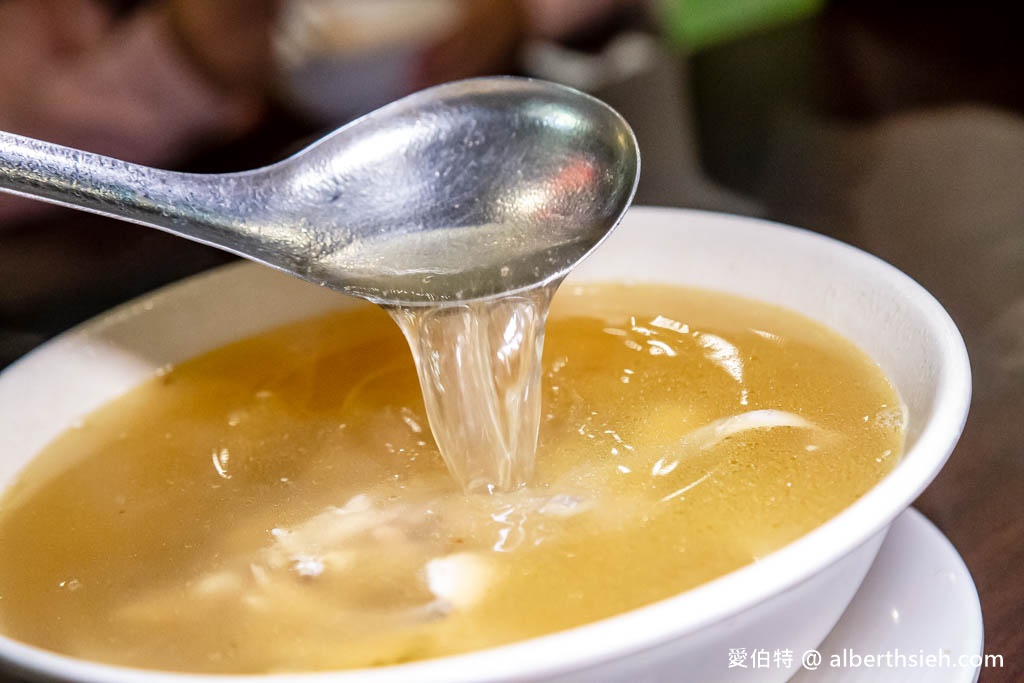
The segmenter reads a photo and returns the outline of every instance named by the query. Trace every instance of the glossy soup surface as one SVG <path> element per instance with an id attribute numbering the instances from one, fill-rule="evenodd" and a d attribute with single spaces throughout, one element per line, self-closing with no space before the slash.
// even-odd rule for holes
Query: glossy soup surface
<path id="1" fill-rule="evenodd" d="M 288 326 L 205 354 L 165 372 L 92 414 L 52 443 L 25 471 L 0 504 L 0 630 L 13 638 L 71 655 L 129 666 L 206 672 L 255 672 L 375 666 L 473 650 L 568 628 L 668 597 L 751 562 L 819 525 L 855 500 L 895 465 L 903 442 L 903 414 L 898 398 L 878 367 L 854 346 L 814 322 L 778 308 L 717 294 L 666 287 L 610 285 L 563 288 L 554 301 L 545 348 L 540 442 L 532 485 L 509 494 L 466 496 L 449 477 L 430 436 L 410 352 L 387 314 L 369 305 Z"/>

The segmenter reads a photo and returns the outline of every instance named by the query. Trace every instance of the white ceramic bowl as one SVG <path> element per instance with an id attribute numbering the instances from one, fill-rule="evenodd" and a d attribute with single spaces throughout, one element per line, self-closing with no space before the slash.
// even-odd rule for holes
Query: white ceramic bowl
<path id="1" fill-rule="evenodd" d="M 871 564 L 891 521 L 933 480 L 954 447 L 966 418 L 970 391 L 969 364 L 960 334 L 942 307 L 913 280 L 871 255 L 815 234 L 761 221 L 693 211 L 635 208 L 608 242 L 573 274 L 573 280 L 675 283 L 721 290 L 780 304 L 822 321 L 854 341 L 877 360 L 896 385 L 908 409 L 909 427 L 905 457 L 885 479 L 834 519 L 764 559 L 693 590 L 640 609 L 582 627 L 486 651 L 378 669 L 338 673 L 236 677 L 164 674 L 99 665 L 57 655 L 0 637 L 0 659 L 21 670 L 73 681 L 151 683 L 332 682 L 403 683 L 490 681 L 780 681 L 794 672 L 783 668 L 728 669 L 730 648 L 790 649 L 798 654 L 822 641 L 843 612 Z M 351 303 L 345 298 L 254 265 L 240 263 L 192 279 L 116 309 L 45 345 L 0 375 L 0 486 L 6 485 L 32 456 L 76 419 L 149 377 L 157 368 L 273 326 Z"/>

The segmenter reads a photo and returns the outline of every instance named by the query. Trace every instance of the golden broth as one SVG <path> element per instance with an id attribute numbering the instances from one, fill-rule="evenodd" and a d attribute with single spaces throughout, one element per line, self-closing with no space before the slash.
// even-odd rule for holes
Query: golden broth
<path id="1" fill-rule="evenodd" d="M 724 295 L 666 287 L 609 285 L 565 288 L 556 297 L 547 332 L 540 441 L 532 486 L 511 493 L 466 496 L 450 478 L 427 429 L 416 374 L 404 340 L 386 313 L 369 305 L 288 326 L 208 353 L 160 375 L 99 410 L 52 443 L 26 470 L 0 503 L 0 630 L 13 638 L 71 655 L 129 666 L 204 672 L 266 672 L 372 666 L 469 651 L 568 628 L 662 599 L 736 569 L 802 535 L 846 507 L 893 467 L 903 442 L 903 414 L 898 397 L 877 366 L 846 340 L 793 312 Z"/>

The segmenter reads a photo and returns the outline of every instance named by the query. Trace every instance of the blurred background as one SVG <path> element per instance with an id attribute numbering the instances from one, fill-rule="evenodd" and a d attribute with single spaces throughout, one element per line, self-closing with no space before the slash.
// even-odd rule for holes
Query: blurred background
<path id="1" fill-rule="evenodd" d="M 983 672 L 982 680 L 1024 681 L 1024 591 L 1020 568 L 1024 565 L 1024 258 L 1024 76 L 1018 26 L 1008 2 L 937 3 L 918 0 L 222 0 L 0 0 L 0 128 L 153 166 L 200 172 L 238 171 L 274 162 L 362 113 L 424 86 L 470 76 L 505 73 L 556 80 L 599 96 L 621 111 L 636 129 L 645 163 L 636 203 L 699 208 L 756 216 L 801 226 L 850 242 L 895 264 L 931 290 L 950 311 L 966 338 L 975 374 L 974 409 L 958 454 L 918 505 L 950 536 L 976 577 L 984 607 L 988 651 L 1007 655 L 1007 668 Z M 226 254 L 148 229 L 0 194 L 0 368 L 52 336 L 130 297 L 231 260 Z"/>

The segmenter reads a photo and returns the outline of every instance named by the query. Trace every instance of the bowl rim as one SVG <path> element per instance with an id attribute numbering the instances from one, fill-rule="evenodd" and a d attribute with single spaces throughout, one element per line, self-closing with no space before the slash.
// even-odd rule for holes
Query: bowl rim
<path id="1" fill-rule="evenodd" d="M 971 378 L 966 348 L 957 327 L 940 303 L 916 281 L 886 262 L 852 246 L 820 234 L 771 221 L 698 210 L 633 207 L 618 230 L 657 231 L 657 222 L 686 220 L 689 229 L 711 229 L 741 234 L 754 230 L 814 251 L 828 250 L 861 269 L 907 299 L 922 312 L 929 334 L 935 338 L 940 359 L 934 404 L 914 443 L 904 454 L 898 466 L 852 504 L 815 529 L 753 563 L 694 588 L 637 609 L 566 630 L 483 650 L 373 669 L 263 674 L 202 674 L 139 669 L 97 663 L 45 650 L 0 635 L 0 665 L 32 675 L 51 675 L 66 680 L 112 683 L 239 683 L 399 683 L 436 681 L 448 683 L 493 682 L 525 679 L 587 669 L 627 655 L 648 650 L 746 611 L 808 580 L 853 551 L 889 525 L 932 481 L 952 452 L 965 423 L 970 402 Z M 244 278 L 262 267 L 242 262 L 221 267 L 169 285 L 106 312 L 49 341 L 0 373 L 0 387 L 22 365 L 61 351 L 54 343 L 73 341 L 132 311 L 155 309 L 189 297 L 195 289 L 214 288 L 231 278 Z"/>

